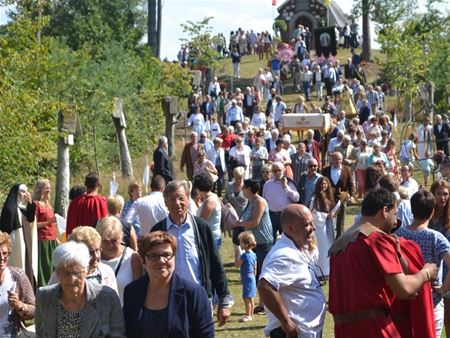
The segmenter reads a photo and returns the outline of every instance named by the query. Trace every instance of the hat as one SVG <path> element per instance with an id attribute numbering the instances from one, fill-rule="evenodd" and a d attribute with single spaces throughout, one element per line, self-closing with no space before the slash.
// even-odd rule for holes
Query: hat
<path id="1" fill-rule="evenodd" d="M 330 96 L 326 96 L 325 99 L 326 100 L 330 100 Z"/>
<path id="2" fill-rule="evenodd" d="M 237 100 L 236 99 L 232 99 L 231 101 L 232 105 L 233 103 L 236 104 L 237 104 Z"/>

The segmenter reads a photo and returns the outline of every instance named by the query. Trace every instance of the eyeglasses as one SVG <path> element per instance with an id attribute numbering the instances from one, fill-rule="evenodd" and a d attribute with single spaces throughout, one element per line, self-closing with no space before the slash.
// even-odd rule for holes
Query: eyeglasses
<path id="1" fill-rule="evenodd" d="M 317 165 L 308 165 L 309 168 L 316 168 L 319 166 Z"/>
<path id="2" fill-rule="evenodd" d="M 57 271 L 60 272 L 58 273 L 67 278 L 70 278 L 81 279 L 85 273 L 85 271 L 84 270 L 78 271 L 68 271 L 61 269 Z"/>
<path id="3" fill-rule="evenodd" d="M 167 263 L 173 256 L 174 258 L 174 253 L 168 252 L 164 252 L 166 253 L 158 254 L 154 253 L 146 254 L 145 256 L 149 261 L 154 262 L 158 262 L 162 258 L 165 263 Z"/>
<path id="4" fill-rule="evenodd" d="M 8 253 L 10 252 L 4 251 L 6 252 L 1 252 L 0 255 L 0 259 L 6 260 L 8 259 L 10 254 Z"/>

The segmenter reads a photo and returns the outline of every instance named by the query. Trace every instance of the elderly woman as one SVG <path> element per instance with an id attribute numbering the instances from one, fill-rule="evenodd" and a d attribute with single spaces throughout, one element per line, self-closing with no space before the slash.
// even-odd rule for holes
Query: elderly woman
<path id="1" fill-rule="evenodd" d="M 122 243 L 123 238 L 122 225 L 119 219 L 113 216 L 106 216 L 97 226 L 97 230 L 100 235 L 102 240 L 101 249 L 101 262 L 111 267 L 115 274 L 119 293 L 120 302 L 123 304 L 123 292 L 126 285 L 142 276 L 142 267 L 141 262 L 137 253 L 129 247 L 125 247 Z"/>
<path id="2" fill-rule="evenodd" d="M 239 136 L 235 139 L 236 145 L 231 148 L 229 152 L 229 159 L 233 164 L 233 168 L 240 167 L 245 168 L 245 178 L 248 178 L 250 174 L 250 168 L 251 148 L 244 144 L 242 137 Z"/>
<path id="3" fill-rule="evenodd" d="M 213 163 L 209 160 L 206 157 L 205 151 L 203 149 L 199 149 L 197 152 L 197 160 L 194 164 L 194 176 L 199 175 L 197 174 L 203 173 L 209 176 L 213 181 L 213 182 L 217 181 L 218 177 L 218 171 Z"/>
<path id="4" fill-rule="evenodd" d="M 36 337 L 43 337 L 47 338 L 56 337 L 124 337 L 124 321 L 119 300 L 116 293 L 110 288 L 92 282 L 86 279 L 90 259 L 88 247 L 84 244 L 70 241 L 56 248 L 53 254 L 53 262 L 57 276 L 60 282 L 54 285 L 41 288 L 37 291 L 35 320 L 36 328 Z"/>
<path id="5" fill-rule="evenodd" d="M 212 233 L 215 242 L 218 249 L 220 249 L 222 243 L 221 234 L 221 220 L 222 212 L 221 214 L 222 204 L 220 198 L 214 193 L 212 191 L 214 184 L 210 178 L 205 174 L 204 173 L 194 176 L 193 187 L 197 192 L 200 199 L 201 204 L 197 212 L 197 216 L 203 219 L 208 225 Z"/>
<path id="6" fill-rule="evenodd" d="M 126 331 L 128 338 L 153 337 L 166 337 L 171 338 L 186 337 L 200 337 L 205 338 L 214 337 L 214 329 L 210 302 L 203 286 L 189 282 L 174 273 L 175 265 L 175 255 L 177 247 L 176 238 L 162 231 L 156 231 L 140 237 L 138 242 L 139 254 L 145 267 L 147 274 L 126 287 L 124 299 L 124 309 Z"/>
<path id="7" fill-rule="evenodd" d="M 257 137 L 255 143 L 255 147 L 251 150 L 251 154 L 250 156 L 251 160 L 252 172 L 252 178 L 257 180 L 261 180 L 262 178 L 261 170 L 263 166 L 268 159 L 268 152 L 264 145 L 264 141 L 262 137 Z"/>
<path id="8" fill-rule="evenodd" d="M 8 266 L 8 260 L 11 254 L 13 247 L 10 237 L 7 233 L 0 232 L 0 327 L 1 337 L 12 338 L 16 336 L 20 329 L 21 323 L 34 317 L 35 307 L 35 300 L 32 287 L 27 277 L 22 269 Z"/>
<path id="9" fill-rule="evenodd" d="M 240 218 L 242 214 L 247 205 L 247 199 L 245 198 L 243 190 L 245 170 L 241 167 L 238 167 L 233 170 L 233 181 L 229 182 L 227 186 L 227 190 L 225 198 L 233 206 L 237 213 Z M 234 228 L 233 231 L 232 238 L 234 246 L 235 262 L 236 264 L 239 259 L 241 254 L 239 250 L 239 243 L 238 236 L 240 232 L 244 231 L 244 227 Z"/>
<path id="10" fill-rule="evenodd" d="M 291 166 L 292 162 L 290 156 L 288 152 L 284 147 L 284 142 L 281 138 L 276 141 L 276 147 L 269 152 L 269 163 L 272 164 L 276 162 L 280 162 L 281 163 L 285 166 L 286 170 L 286 176 L 293 178 L 293 172 Z"/>
<path id="11" fill-rule="evenodd" d="M 10 235 L 11 240 L 13 244 L 14 249 L 9 258 L 9 265 L 18 267 L 24 270 L 34 290 L 35 289 L 37 280 L 38 268 L 37 232 L 36 228 L 35 217 L 36 206 L 32 201 L 31 196 L 25 184 L 18 184 L 11 188 L 1 211 L 0 222 L 0 231 L 4 232 Z"/>
<path id="12" fill-rule="evenodd" d="M 375 164 L 376 162 L 381 161 L 384 163 L 384 167 L 389 169 L 390 168 L 390 164 L 387 155 L 383 152 L 381 150 L 381 146 L 379 142 L 375 141 L 373 144 L 372 148 L 373 150 L 372 154 L 369 155 L 368 160 L 368 164 L 371 165 Z"/>
<path id="13" fill-rule="evenodd" d="M 36 207 L 36 223 L 38 231 L 38 286 L 45 286 L 51 275 L 53 270 L 51 259 L 54 249 L 58 246 L 56 220 L 53 209 L 50 202 L 51 191 L 52 191 L 51 185 L 48 179 L 41 179 L 35 184 L 33 195 L 33 200 Z"/>
<path id="14" fill-rule="evenodd" d="M 107 265 L 101 262 L 100 263 L 101 251 L 101 237 L 95 229 L 89 226 L 80 226 L 75 229 L 69 237 L 69 241 L 74 241 L 78 243 L 83 243 L 88 247 L 90 258 L 86 279 L 110 287 L 118 293 L 116 277 L 113 270 Z M 54 271 L 48 283 L 48 285 L 59 283 L 57 275 Z"/>

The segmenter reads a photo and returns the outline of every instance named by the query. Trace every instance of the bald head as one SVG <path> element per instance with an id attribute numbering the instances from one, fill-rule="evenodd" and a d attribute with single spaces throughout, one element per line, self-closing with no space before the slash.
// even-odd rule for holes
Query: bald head
<path id="1" fill-rule="evenodd" d="M 302 248 L 306 245 L 312 246 L 310 245 L 314 243 L 314 238 L 313 233 L 315 229 L 313 222 L 313 217 L 310 210 L 306 206 L 299 204 L 290 204 L 282 211 L 281 218 L 281 225 L 283 230 L 287 237 L 291 239 L 295 243 L 298 248 Z"/>

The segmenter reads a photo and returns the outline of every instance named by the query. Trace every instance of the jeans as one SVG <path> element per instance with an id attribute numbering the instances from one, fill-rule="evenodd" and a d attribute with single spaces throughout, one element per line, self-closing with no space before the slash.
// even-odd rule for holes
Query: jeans
<path id="1" fill-rule="evenodd" d="M 323 96 L 323 83 L 321 81 L 317 81 L 315 85 L 315 89 L 317 96 L 318 100 L 322 100 Z"/>
<path id="2" fill-rule="evenodd" d="M 306 100 L 309 100 L 310 98 L 310 82 L 304 81 L 303 84 L 304 92 Z"/>
<path id="3" fill-rule="evenodd" d="M 281 219 L 280 221 L 281 216 L 281 212 L 277 212 L 269 211 L 269 213 L 272 225 L 273 233 L 273 243 L 275 243 L 277 238 L 277 230 L 280 234 L 282 233 L 281 224 Z"/>
<path id="4" fill-rule="evenodd" d="M 265 258 L 271 249 L 273 245 L 272 243 L 260 243 L 262 244 L 257 244 L 255 248 L 253 250 L 256 255 L 257 259 L 256 281 L 258 281 L 260 275 L 263 262 Z"/>
<path id="5" fill-rule="evenodd" d="M 240 78 L 240 64 L 238 61 L 237 63 L 233 63 L 234 77 Z"/>

